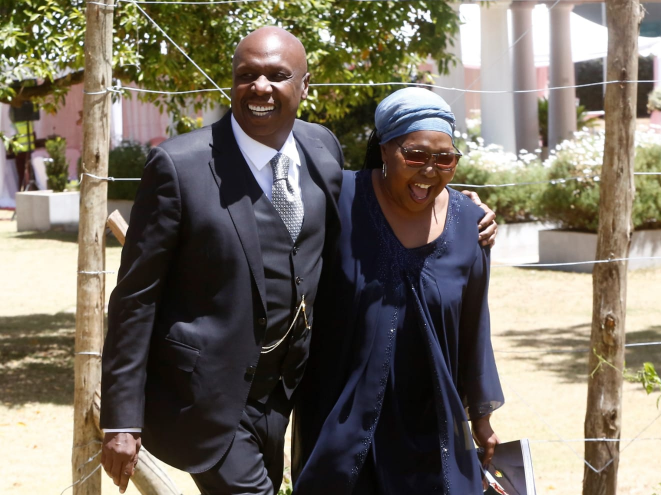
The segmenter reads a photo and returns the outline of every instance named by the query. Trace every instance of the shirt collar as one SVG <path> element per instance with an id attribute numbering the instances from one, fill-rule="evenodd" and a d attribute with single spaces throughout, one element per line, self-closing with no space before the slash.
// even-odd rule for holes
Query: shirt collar
<path id="1" fill-rule="evenodd" d="M 241 127 L 236 120 L 233 114 L 231 116 L 231 125 L 237 143 L 243 154 L 249 158 L 255 168 L 262 170 L 278 152 L 288 156 L 296 165 L 300 166 L 300 160 L 293 135 L 293 131 L 290 132 L 284 144 L 280 150 L 276 150 L 257 141 L 249 136 Z"/>

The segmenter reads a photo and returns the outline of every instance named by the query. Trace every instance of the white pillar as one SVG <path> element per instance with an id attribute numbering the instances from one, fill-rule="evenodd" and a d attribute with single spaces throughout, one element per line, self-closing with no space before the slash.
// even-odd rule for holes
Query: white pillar
<path id="1" fill-rule="evenodd" d="M 457 61 L 457 66 L 450 66 L 448 74 L 439 74 L 438 66 L 435 60 L 429 59 L 428 62 L 433 67 L 432 74 L 435 85 L 451 88 L 465 89 L 465 80 L 464 67 L 462 61 L 461 35 L 459 29 L 454 39 L 454 45 L 448 45 L 446 48 L 447 53 L 454 55 Z M 466 132 L 466 110 L 465 93 L 457 91 L 434 89 L 434 92 L 438 94 L 450 105 L 455 117 L 457 130 L 461 132 Z M 456 13 L 459 14 L 459 3 L 453 3 L 452 6 Z"/>
<path id="2" fill-rule="evenodd" d="M 537 85 L 536 69 L 534 62 L 532 12 L 536 2 L 513 2 L 511 6 L 513 43 L 518 42 L 514 45 L 512 57 L 514 86 L 515 91 L 536 89 Z M 539 130 L 537 92 L 514 94 L 515 122 L 515 130 L 517 151 L 524 149 L 528 151 L 533 151 L 539 147 Z"/>
<path id="3" fill-rule="evenodd" d="M 110 127 L 110 137 L 111 147 L 115 147 L 119 145 L 124 138 L 123 133 L 123 95 L 119 95 L 116 101 L 113 102 L 111 106 Z M 117 80 L 117 85 L 121 87 L 121 81 Z"/>
<path id="4" fill-rule="evenodd" d="M 574 6 L 572 3 L 561 2 L 556 4 L 549 12 L 550 22 L 550 64 L 549 71 L 550 87 L 575 86 L 574 64 L 572 60 L 571 43 L 570 14 Z M 576 130 L 576 92 L 574 87 L 569 89 L 551 90 L 549 96 L 548 128 L 549 136 L 549 150 L 553 148 L 564 140 L 571 138 Z"/>
<path id="5" fill-rule="evenodd" d="M 516 147 L 514 123 L 513 83 L 509 49 L 507 13 L 509 2 L 493 2 L 481 8 L 481 89 L 485 91 L 499 90 L 511 92 L 494 94 L 481 93 L 481 130 L 482 136 L 487 144 L 499 144 L 507 151 L 516 153 Z"/>

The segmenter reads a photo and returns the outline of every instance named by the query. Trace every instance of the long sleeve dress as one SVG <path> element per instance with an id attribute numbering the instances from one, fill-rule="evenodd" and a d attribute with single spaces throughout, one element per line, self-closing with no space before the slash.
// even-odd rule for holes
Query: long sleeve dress
<path id="1" fill-rule="evenodd" d="M 424 494 L 466 495 L 482 493 L 480 468 L 467 421 L 489 414 L 504 402 L 491 345 L 487 293 L 489 273 L 489 249 L 479 246 L 477 223 L 484 213 L 467 198 L 449 187 L 449 202 L 445 229 L 434 242 L 408 250 L 398 240 L 381 211 L 372 186 L 371 170 L 345 173 L 339 206 L 342 229 L 334 271 L 320 289 L 312 335 L 311 354 L 295 412 L 293 465 L 296 495 L 360 495 L 360 489 L 353 490 L 366 462 L 374 474 L 375 492 L 383 495 Z"/>

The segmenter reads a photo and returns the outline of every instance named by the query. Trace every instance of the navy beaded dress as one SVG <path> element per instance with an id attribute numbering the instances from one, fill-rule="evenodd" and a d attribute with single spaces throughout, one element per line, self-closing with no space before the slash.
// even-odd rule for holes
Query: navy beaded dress
<path id="1" fill-rule="evenodd" d="M 462 194 L 448 187 L 449 202 L 445 229 L 434 242 L 408 250 L 398 240 L 381 211 L 372 186 L 371 170 L 356 172 L 345 171 L 339 205 L 342 230 L 333 271 L 322 283 L 316 305 L 310 356 L 294 415 L 294 459 L 295 495 L 345 495 L 367 493 L 386 495 L 423 494 L 468 495 L 482 493 L 481 475 L 467 420 L 488 414 L 504 403 L 491 345 L 487 294 L 489 270 L 489 249 L 478 246 L 478 223 L 484 212 Z M 365 465 L 370 466 L 372 490 L 355 488 Z"/>

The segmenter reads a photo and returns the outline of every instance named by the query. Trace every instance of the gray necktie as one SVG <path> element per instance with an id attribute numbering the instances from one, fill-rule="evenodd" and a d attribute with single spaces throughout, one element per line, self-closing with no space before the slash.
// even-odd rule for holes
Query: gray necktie
<path id="1" fill-rule="evenodd" d="M 272 168 L 273 174 L 272 199 L 272 203 L 278 213 L 283 221 L 293 241 L 295 242 L 300 232 L 303 223 L 304 211 L 301 198 L 295 194 L 291 183 L 288 177 L 288 172 L 291 162 L 290 158 L 281 153 L 277 153 L 269 162 Z"/>

